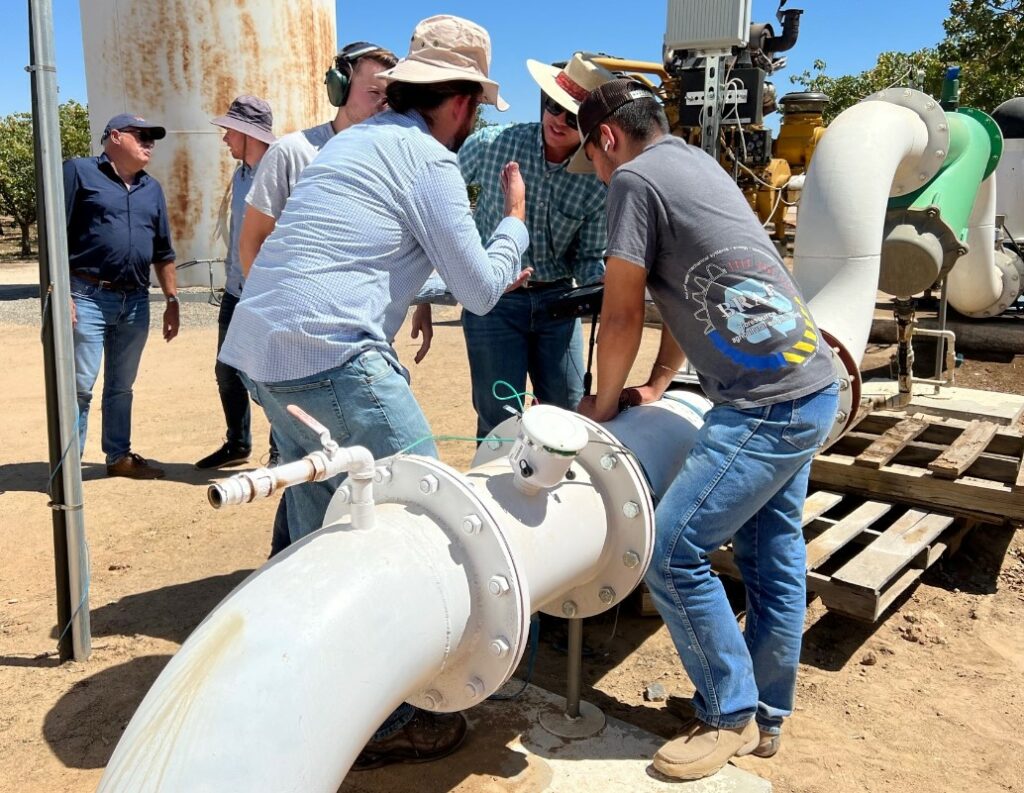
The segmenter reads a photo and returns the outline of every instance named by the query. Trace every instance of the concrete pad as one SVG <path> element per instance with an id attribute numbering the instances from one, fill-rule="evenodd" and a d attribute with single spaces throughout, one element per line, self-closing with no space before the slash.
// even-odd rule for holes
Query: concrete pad
<path id="1" fill-rule="evenodd" d="M 1000 425 L 1013 426 L 1024 411 L 1024 396 L 1003 393 L 953 387 L 942 387 L 936 395 L 934 386 L 923 384 L 915 384 L 912 391 L 912 400 L 905 412 L 911 414 L 918 412 L 930 415 L 964 420 L 975 417 Z M 883 395 L 888 397 L 897 393 L 898 385 L 893 381 L 870 381 L 863 384 L 863 396 Z"/>
<path id="2" fill-rule="evenodd" d="M 594 737 L 570 741 L 554 736 L 540 725 L 541 714 L 562 714 L 565 699 L 530 685 L 517 699 L 509 701 L 488 701 L 466 712 L 470 727 L 466 742 L 453 756 L 428 764 L 395 766 L 350 774 L 338 793 L 397 793 L 402 790 L 423 793 L 539 793 L 546 790 L 561 793 L 645 793 L 649 791 L 674 791 L 678 793 L 771 793 L 771 783 L 730 765 L 714 777 L 693 782 L 667 780 L 652 769 L 649 761 L 665 739 L 611 717 L 604 728 Z M 514 681 L 506 689 L 517 690 L 521 683 Z"/>

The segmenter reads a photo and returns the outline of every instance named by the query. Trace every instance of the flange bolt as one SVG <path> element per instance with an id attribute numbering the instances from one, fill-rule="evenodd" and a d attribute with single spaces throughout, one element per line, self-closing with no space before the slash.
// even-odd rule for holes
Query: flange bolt
<path id="1" fill-rule="evenodd" d="M 433 474 L 428 474 L 421 479 L 419 485 L 421 492 L 427 495 L 433 495 L 438 491 L 439 485 L 438 479 Z"/>
<path id="2" fill-rule="evenodd" d="M 503 576 L 493 576 L 488 583 L 488 591 L 494 596 L 499 597 L 509 592 L 511 587 L 507 579 Z"/>
<path id="3" fill-rule="evenodd" d="M 602 587 L 599 592 L 599 600 L 606 605 L 612 604 L 616 598 L 616 594 L 613 588 L 609 587 Z"/>
<path id="4" fill-rule="evenodd" d="M 431 710 L 436 710 L 443 706 L 444 702 L 444 697 L 438 690 L 429 690 L 424 696 L 424 704 Z"/>
<path id="5" fill-rule="evenodd" d="M 504 637 L 498 637 L 491 642 L 490 649 L 493 655 L 499 658 L 505 658 L 509 653 L 511 648 L 508 640 Z"/>
<path id="6" fill-rule="evenodd" d="M 473 700 L 478 699 L 483 696 L 484 690 L 484 684 L 477 676 L 468 681 L 465 687 L 466 696 Z"/>
<path id="7" fill-rule="evenodd" d="M 634 551 L 627 551 L 623 556 L 623 563 L 628 569 L 633 569 L 640 565 L 640 556 Z"/>
<path id="8" fill-rule="evenodd" d="M 462 530 L 468 535 L 476 535 L 482 530 L 482 521 L 476 514 L 472 514 L 465 517 L 462 522 Z"/>
<path id="9" fill-rule="evenodd" d="M 633 519 L 637 517 L 640 513 L 640 507 L 636 502 L 628 501 L 623 505 L 622 510 L 623 514 L 626 518 Z"/>
<path id="10" fill-rule="evenodd" d="M 341 504 L 349 504 L 351 501 L 351 492 L 350 488 L 346 486 L 338 489 L 336 496 Z"/>
<path id="11" fill-rule="evenodd" d="M 562 611 L 563 615 L 569 618 L 575 617 L 578 612 L 578 608 L 576 603 L 572 601 L 565 601 L 562 605 Z"/>
<path id="12" fill-rule="evenodd" d="M 601 468 L 607 471 L 613 470 L 617 466 L 618 462 L 617 458 L 611 454 L 606 454 L 601 457 L 600 462 Z"/>

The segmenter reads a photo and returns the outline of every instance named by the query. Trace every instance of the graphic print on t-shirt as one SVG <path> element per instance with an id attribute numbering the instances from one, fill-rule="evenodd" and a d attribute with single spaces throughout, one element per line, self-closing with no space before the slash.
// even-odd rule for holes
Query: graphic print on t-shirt
<path id="1" fill-rule="evenodd" d="M 817 330 L 793 283 L 776 257 L 762 250 L 749 247 L 734 247 L 714 252 L 691 267 L 687 272 L 684 282 L 685 297 L 700 306 L 694 312 L 695 318 L 704 323 L 706 333 L 717 349 L 737 364 L 756 369 L 780 369 L 804 364 L 816 350 L 818 342 Z"/>

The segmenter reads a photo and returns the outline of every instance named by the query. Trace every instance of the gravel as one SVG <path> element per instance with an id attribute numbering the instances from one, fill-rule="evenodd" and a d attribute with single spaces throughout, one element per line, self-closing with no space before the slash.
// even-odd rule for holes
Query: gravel
<path id="1" fill-rule="evenodd" d="M 38 285 L 20 285 L 0 286 L 0 325 L 15 325 L 39 327 L 41 320 L 40 302 L 38 298 Z M 218 306 L 210 304 L 211 294 L 209 289 L 204 287 L 179 288 L 181 329 L 217 325 Z M 150 328 L 157 328 L 161 326 L 164 301 L 162 293 L 157 289 L 151 289 L 150 294 L 151 311 L 150 316 Z"/>

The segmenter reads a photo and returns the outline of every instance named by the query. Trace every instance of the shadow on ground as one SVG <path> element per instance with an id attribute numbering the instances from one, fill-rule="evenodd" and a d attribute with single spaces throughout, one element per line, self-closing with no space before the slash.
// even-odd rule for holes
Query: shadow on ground
<path id="1" fill-rule="evenodd" d="M 50 478 L 50 468 L 48 462 L 23 462 L 0 466 L 0 492 L 25 492 L 48 493 Z M 165 479 L 156 481 L 182 483 L 203 486 L 228 477 L 243 470 L 248 470 L 248 467 L 239 467 L 210 471 L 202 471 L 195 469 L 192 463 L 164 462 L 151 458 L 149 462 L 165 471 Z M 86 462 L 81 467 L 83 483 L 107 478 L 106 467 L 104 463 Z"/>

